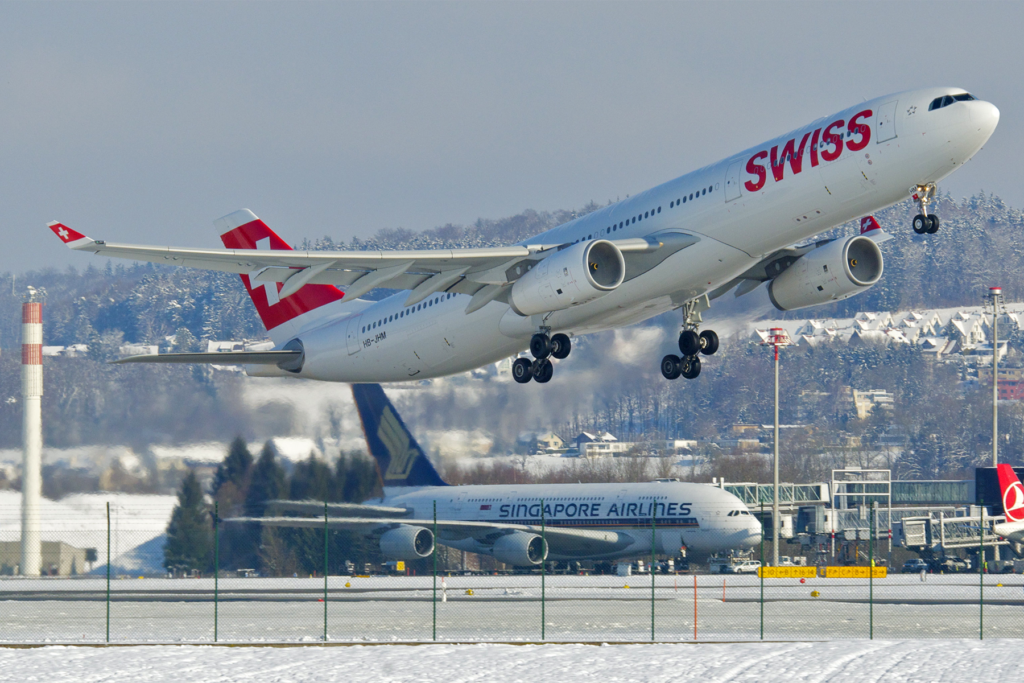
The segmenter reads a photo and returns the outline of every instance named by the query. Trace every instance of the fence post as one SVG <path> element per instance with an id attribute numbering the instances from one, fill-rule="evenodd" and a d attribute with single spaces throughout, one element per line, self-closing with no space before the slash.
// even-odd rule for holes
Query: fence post
<path id="1" fill-rule="evenodd" d="M 324 530 L 324 593 L 323 600 L 324 604 L 323 621 L 323 642 L 326 643 L 328 638 L 328 570 L 329 563 L 328 522 L 328 503 L 325 499 L 324 504 L 324 515 L 325 519 Z"/>
<path id="2" fill-rule="evenodd" d="M 218 612 L 219 598 L 219 503 L 215 500 L 214 507 L 214 574 L 215 585 L 214 596 L 214 638 L 215 644 L 218 640 L 218 636 L 219 616 Z"/>
<path id="3" fill-rule="evenodd" d="M 764 501 L 760 499 L 761 509 L 761 518 L 762 530 L 760 544 L 760 566 L 759 570 L 760 582 L 760 639 L 764 640 L 764 548 Z"/>
<path id="4" fill-rule="evenodd" d="M 982 499 L 980 509 L 979 561 L 979 639 L 983 640 L 984 636 L 983 626 L 984 574 L 985 565 L 984 550 L 984 539 L 985 523 L 984 514 L 985 510 L 984 505 L 984 501 Z"/>
<path id="5" fill-rule="evenodd" d="M 546 521 L 544 509 L 544 501 L 542 497 L 540 501 L 542 541 L 541 580 L 541 587 L 542 591 L 541 600 L 541 641 L 545 640 L 546 632 L 546 609 L 546 597 L 545 570 L 547 550 L 546 537 Z"/>
<path id="6" fill-rule="evenodd" d="M 655 517 L 657 504 L 656 501 L 652 503 L 652 537 L 651 560 L 650 573 L 651 571 L 651 637 L 652 643 L 655 639 L 655 573 L 654 569 L 656 550 L 656 524 Z"/>
<path id="7" fill-rule="evenodd" d="M 106 634 L 105 641 L 109 643 L 110 639 L 110 589 L 111 567 L 112 560 L 111 553 L 111 529 L 110 504 L 108 500 L 106 504 L 107 526 L 107 559 L 108 559 L 106 571 Z"/>
<path id="8" fill-rule="evenodd" d="M 433 548 L 432 552 L 433 558 L 433 580 L 432 603 L 432 639 L 436 642 L 436 609 L 437 603 L 436 599 L 437 587 L 437 523 L 436 498 L 433 502 Z"/>
<path id="9" fill-rule="evenodd" d="M 875 535 L 877 524 L 877 501 L 873 501 L 873 508 L 871 519 L 869 546 L 869 639 L 873 639 L 873 585 L 874 569 L 875 565 L 874 556 Z"/>

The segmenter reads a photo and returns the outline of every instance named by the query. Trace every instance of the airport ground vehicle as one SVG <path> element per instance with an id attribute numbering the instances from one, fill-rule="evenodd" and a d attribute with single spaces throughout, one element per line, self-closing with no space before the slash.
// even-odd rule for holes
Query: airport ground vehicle
<path id="1" fill-rule="evenodd" d="M 760 561 L 756 560 L 743 560 L 723 566 L 721 573 L 728 574 L 745 574 L 754 573 L 756 574 L 761 565 Z"/>
<path id="2" fill-rule="evenodd" d="M 916 558 L 905 562 L 901 570 L 901 573 L 918 573 L 922 571 L 928 571 L 929 565 L 924 559 Z"/>

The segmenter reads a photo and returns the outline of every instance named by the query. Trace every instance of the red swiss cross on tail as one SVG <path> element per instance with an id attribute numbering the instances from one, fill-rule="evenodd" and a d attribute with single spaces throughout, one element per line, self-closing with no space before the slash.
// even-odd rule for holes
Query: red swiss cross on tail
<path id="1" fill-rule="evenodd" d="M 283 283 L 275 279 L 277 268 L 259 268 L 250 273 L 240 275 L 262 321 L 268 332 L 302 315 L 343 298 L 345 294 L 332 285 L 320 284 L 307 284 L 289 296 L 283 298 L 279 296 Z M 225 247 L 231 249 L 250 249 L 291 250 L 290 246 L 249 210 L 243 209 L 215 221 Z"/>

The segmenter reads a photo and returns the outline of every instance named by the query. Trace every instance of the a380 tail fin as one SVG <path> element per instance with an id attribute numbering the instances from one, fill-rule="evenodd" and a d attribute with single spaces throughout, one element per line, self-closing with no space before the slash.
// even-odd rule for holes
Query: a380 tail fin
<path id="1" fill-rule="evenodd" d="M 362 424 L 370 453 L 377 461 L 384 488 L 402 487 L 443 486 L 447 485 L 434 468 L 379 385 L 375 384 L 352 384 L 352 391 Z"/>
<path id="2" fill-rule="evenodd" d="M 1011 466 L 1004 463 L 997 466 L 998 477 L 1003 506 L 1007 522 L 1015 522 L 1024 521 L 1024 488 Z"/>
<path id="3" fill-rule="evenodd" d="M 344 293 L 332 285 L 320 284 L 307 284 L 292 294 L 283 298 L 279 295 L 284 284 L 270 279 L 264 280 L 260 276 L 271 268 L 261 270 L 240 276 L 266 329 L 276 344 L 282 344 L 296 332 L 301 323 L 297 318 L 311 314 L 317 315 L 322 307 L 343 299 Z M 290 246 L 249 210 L 243 209 L 214 221 L 225 247 L 231 249 L 252 249 L 291 250 Z"/>

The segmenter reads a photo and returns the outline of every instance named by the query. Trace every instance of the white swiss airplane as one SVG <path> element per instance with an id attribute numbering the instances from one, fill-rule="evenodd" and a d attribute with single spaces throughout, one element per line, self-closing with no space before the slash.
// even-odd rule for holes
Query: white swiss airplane
<path id="1" fill-rule="evenodd" d="M 675 555 L 684 547 L 688 558 L 700 561 L 717 552 L 751 549 L 761 541 L 761 525 L 737 496 L 714 486 L 666 480 L 647 483 L 449 486 L 442 480 L 378 384 L 353 384 L 352 389 L 370 452 L 377 461 L 384 497 L 366 504 L 326 503 L 315 501 L 273 501 L 270 506 L 280 511 L 314 514 L 318 517 L 283 517 L 235 518 L 224 521 L 240 523 L 255 522 L 268 526 L 347 529 L 377 540 L 384 555 L 392 559 L 413 560 L 430 556 L 436 543 L 461 550 L 490 555 L 510 566 L 537 566 L 544 560 L 604 560 L 660 554 Z"/>
<path id="2" fill-rule="evenodd" d="M 216 221 L 226 250 L 141 246 L 93 240 L 56 221 L 49 226 L 70 248 L 106 256 L 239 273 L 273 342 L 273 349 L 225 354 L 171 354 L 129 357 L 125 362 L 232 362 L 244 365 L 249 374 L 347 382 L 389 382 L 436 377 L 467 371 L 529 350 L 535 359 L 516 359 L 512 375 L 519 383 L 552 379 L 552 358 L 563 359 L 570 353 L 570 337 L 633 324 L 674 309 L 683 311 L 678 355 L 665 355 L 660 366 L 666 379 L 698 376 L 701 356 L 715 353 L 719 337 L 711 330 L 700 331 L 701 315 L 714 299 L 734 289 L 738 297 L 767 281 L 770 298 L 779 309 L 790 310 L 844 299 L 870 288 L 883 274 L 883 257 L 876 243 L 885 237 L 870 214 L 912 196 L 921 208 L 912 225 L 917 233 L 936 232 L 940 219 L 927 211 L 939 182 L 974 156 L 991 136 L 999 120 L 998 108 L 957 88 L 928 88 L 879 97 L 817 120 L 774 139 L 508 247 L 406 251 L 294 251 L 251 212 L 243 209 Z M 800 245 L 800 241 L 862 216 L 862 235 Z M 377 287 L 411 290 L 374 303 L 357 297 Z"/>

